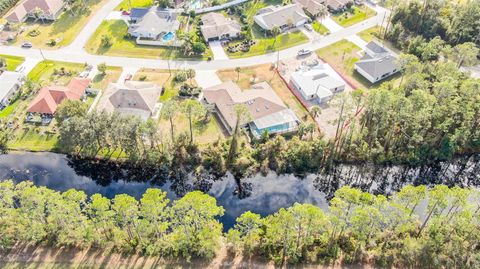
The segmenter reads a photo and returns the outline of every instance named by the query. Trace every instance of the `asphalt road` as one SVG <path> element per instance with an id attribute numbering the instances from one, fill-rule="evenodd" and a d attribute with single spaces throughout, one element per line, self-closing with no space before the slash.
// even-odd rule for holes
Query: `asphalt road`
<path id="1" fill-rule="evenodd" d="M 82 30 L 72 44 L 66 47 L 55 50 L 41 50 L 33 48 L 27 49 L 11 46 L 0 46 L 0 53 L 31 58 L 41 59 L 44 58 L 57 61 L 88 63 L 96 65 L 103 63 L 112 66 L 117 66 L 135 68 L 143 68 L 141 67 L 168 69 L 169 65 L 172 69 L 192 68 L 198 70 L 215 70 L 256 65 L 266 63 L 274 63 L 277 59 L 277 52 L 246 58 L 237 59 L 202 61 L 180 60 L 170 60 L 169 64 L 167 60 L 121 57 L 88 54 L 83 48 L 100 24 L 118 4 L 122 0 L 111 0 L 102 7 Z M 374 26 L 382 24 L 388 14 L 387 10 L 380 7 L 375 7 L 377 15 L 362 22 L 340 30 L 320 39 L 311 40 L 307 43 L 280 51 L 278 55 L 280 60 L 295 57 L 299 49 L 307 48 L 315 50 L 329 45 L 365 30 Z"/>

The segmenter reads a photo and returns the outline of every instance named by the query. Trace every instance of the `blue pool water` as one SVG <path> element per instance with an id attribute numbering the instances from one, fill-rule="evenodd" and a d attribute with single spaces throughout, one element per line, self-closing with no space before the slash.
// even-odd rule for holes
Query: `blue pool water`
<path id="1" fill-rule="evenodd" d="M 162 39 L 164 40 L 162 41 L 169 41 L 173 39 L 174 38 L 174 34 L 173 32 L 169 32 L 165 34 Z"/>

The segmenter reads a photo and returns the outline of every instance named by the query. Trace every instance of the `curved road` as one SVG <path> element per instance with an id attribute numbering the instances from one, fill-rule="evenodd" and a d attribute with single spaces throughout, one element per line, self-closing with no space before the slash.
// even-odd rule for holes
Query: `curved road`
<path id="1" fill-rule="evenodd" d="M 74 41 L 68 46 L 55 50 L 24 49 L 12 46 L 0 46 L 0 53 L 37 59 L 42 59 L 42 53 L 45 58 L 51 60 L 70 62 L 75 62 L 95 64 L 105 63 L 111 66 L 117 66 L 133 68 L 144 68 L 142 67 L 167 69 L 169 65 L 173 69 L 192 68 L 198 70 L 215 70 L 229 68 L 249 66 L 266 63 L 272 63 L 276 61 L 277 57 L 277 51 L 263 55 L 246 58 L 223 60 L 200 61 L 184 60 L 170 60 L 169 64 L 167 60 L 95 55 L 89 54 L 84 50 L 84 46 L 101 23 L 108 15 L 122 0 L 109 0 L 105 5 L 100 8 L 94 16 L 82 30 Z M 280 60 L 295 57 L 299 49 L 306 48 L 315 50 L 329 45 L 377 25 L 381 25 L 389 11 L 380 7 L 373 7 L 377 12 L 376 16 L 359 23 L 330 34 L 317 40 L 311 40 L 307 43 L 280 51 L 279 56 Z"/>

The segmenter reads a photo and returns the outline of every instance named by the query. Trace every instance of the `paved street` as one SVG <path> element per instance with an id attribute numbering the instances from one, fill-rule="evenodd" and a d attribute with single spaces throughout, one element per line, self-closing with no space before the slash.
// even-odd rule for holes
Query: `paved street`
<path id="1" fill-rule="evenodd" d="M 140 68 L 144 67 L 168 69 L 168 62 L 165 60 L 119 57 L 87 54 L 83 49 L 84 45 L 104 18 L 106 18 L 121 0 L 111 0 L 106 5 L 101 8 L 70 46 L 56 50 L 43 50 L 43 54 L 47 59 L 59 61 L 88 63 L 96 65 L 103 63 L 113 66 Z M 318 49 L 329 45 L 372 27 L 381 24 L 387 11 L 380 7 L 376 7 L 377 15 L 360 23 L 354 25 L 340 30 L 320 39 L 314 39 L 307 43 L 280 51 L 280 59 L 287 59 L 296 56 L 298 50 L 305 48 Z M 207 61 L 185 61 L 183 60 L 171 61 L 171 67 L 176 69 L 185 68 L 192 68 L 198 70 L 215 70 L 227 68 L 241 67 L 273 62 L 276 58 L 277 53 L 270 53 L 268 54 L 247 58 L 233 59 L 227 59 Z M 41 59 L 43 59 L 39 49 L 26 49 L 10 46 L 0 46 L 0 51 L 5 54 Z"/>

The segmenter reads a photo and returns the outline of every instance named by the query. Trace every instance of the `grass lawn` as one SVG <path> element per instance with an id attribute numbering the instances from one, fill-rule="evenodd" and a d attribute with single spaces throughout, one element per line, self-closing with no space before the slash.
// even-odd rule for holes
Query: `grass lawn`
<path id="1" fill-rule="evenodd" d="M 149 7 L 152 6 L 154 1 L 152 0 L 124 0 L 120 5 L 115 8 L 115 10 L 130 10 L 130 7 L 133 8 Z"/>
<path id="2" fill-rule="evenodd" d="M 59 62 L 48 60 L 40 62 L 28 75 L 28 78 L 35 82 L 42 83 L 50 83 L 55 82 L 55 84 L 61 84 L 65 85 L 70 81 L 72 77 L 84 70 L 84 64 L 76 63 Z M 72 76 L 63 76 L 59 77 L 57 76 L 53 76 L 55 69 L 59 70 L 60 68 L 64 68 L 69 71 L 72 72 Z"/>
<path id="3" fill-rule="evenodd" d="M 93 54 L 117 56 L 130 57 L 168 59 L 169 57 L 172 59 L 179 59 L 183 58 L 188 59 L 207 59 L 208 57 L 212 57 L 212 53 L 209 48 L 203 56 L 185 56 L 180 49 L 174 49 L 166 47 L 146 46 L 137 45 L 134 39 L 130 39 L 124 38 L 128 31 L 128 27 L 124 21 L 120 20 L 109 20 L 103 22 L 89 40 L 85 48 L 87 52 Z M 112 46 L 107 48 L 101 47 L 101 37 L 106 34 L 112 38 Z"/>
<path id="4" fill-rule="evenodd" d="M 362 7 L 354 6 L 348 10 L 339 14 L 332 16 L 333 20 L 334 20 L 340 25 L 344 27 L 347 27 L 353 25 L 369 18 L 375 16 L 376 12 L 372 9 L 365 5 L 361 6 Z"/>
<path id="5" fill-rule="evenodd" d="M 6 107 L 2 110 L 0 112 L 0 119 L 2 119 L 6 118 L 11 115 L 17 106 L 20 102 L 20 100 L 16 100 L 16 101 L 12 103 Z"/>
<path id="6" fill-rule="evenodd" d="M 123 68 L 119 67 L 108 66 L 105 75 L 97 74 L 93 79 L 91 86 L 95 89 L 105 90 L 108 86 L 109 84 L 113 82 L 117 82 L 121 75 Z"/>
<path id="7" fill-rule="evenodd" d="M 6 60 L 7 68 L 8 71 L 13 71 L 21 64 L 25 61 L 25 59 L 24 57 L 20 57 L 7 55 L 0 54 L 0 58 L 2 58 Z"/>
<path id="8" fill-rule="evenodd" d="M 71 12 L 64 12 L 54 23 L 46 23 L 44 24 L 40 21 L 35 22 L 31 21 L 26 21 L 25 26 L 29 28 L 18 36 L 15 43 L 18 44 L 28 41 L 32 43 L 35 48 L 57 48 L 68 45 L 72 42 L 79 33 L 102 5 L 108 1 L 104 0 L 87 0 L 89 10 L 74 16 Z M 53 39 L 58 40 L 57 44 L 54 46 L 48 46 L 46 43 Z M 32 37 L 28 34 L 35 29 L 39 31 L 39 35 Z"/>
<path id="9" fill-rule="evenodd" d="M 324 25 L 317 21 L 314 21 L 312 24 L 313 29 L 317 32 L 322 35 L 326 35 L 330 33 L 329 31 Z"/>
<path id="10" fill-rule="evenodd" d="M 358 33 L 358 34 L 361 38 L 367 42 L 369 42 L 375 40 L 380 42 L 388 48 L 398 54 L 402 53 L 400 52 L 402 51 L 397 48 L 396 48 L 394 44 L 387 40 L 383 39 L 383 33 L 384 35 L 385 28 L 382 27 L 377 25 L 371 28 L 370 28 Z"/>
<path id="11" fill-rule="evenodd" d="M 313 122 L 313 120 L 310 115 L 291 92 L 277 73 L 272 68 L 272 64 L 265 64 L 243 68 L 242 68 L 238 76 L 237 72 L 233 69 L 226 69 L 217 71 L 218 76 L 223 82 L 230 81 L 237 83 L 242 90 L 246 90 L 250 89 L 252 84 L 251 80 L 255 77 L 255 84 L 264 81 L 268 82 L 277 94 L 283 101 L 302 121 Z M 237 82 L 237 76 L 239 77 Z"/>
<path id="12" fill-rule="evenodd" d="M 277 51 L 299 45 L 300 44 L 307 43 L 309 40 L 307 36 L 300 31 L 294 31 L 279 35 L 276 39 L 272 37 L 266 37 L 262 34 L 257 32 L 259 30 L 251 30 L 258 33 L 254 34 L 255 45 L 251 46 L 249 52 L 240 52 L 231 53 L 227 51 L 228 56 L 231 58 L 239 58 L 250 57 L 265 54 L 269 52 Z M 230 44 L 234 45 L 235 41 Z M 254 29 L 259 27 L 255 26 Z"/>
<path id="13" fill-rule="evenodd" d="M 25 126 L 25 130 L 21 130 L 16 134 L 15 138 L 8 143 L 8 148 L 16 150 L 42 151 L 52 151 L 56 149 L 56 145 L 58 140 L 58 135 L 52 132 L 50 132 L 44 127 L 38 127 L 31 125 L 29 126 Z"/>

